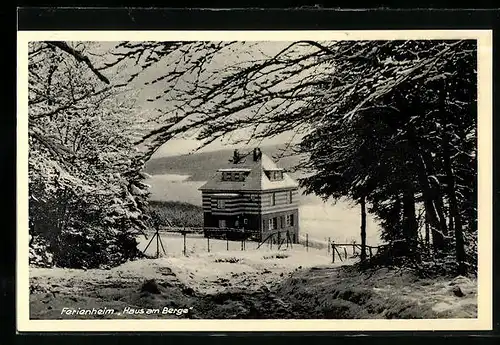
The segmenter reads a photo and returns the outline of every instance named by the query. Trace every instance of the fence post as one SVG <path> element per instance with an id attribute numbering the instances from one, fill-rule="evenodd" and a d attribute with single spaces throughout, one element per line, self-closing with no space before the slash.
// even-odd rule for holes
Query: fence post
<path id="1" fill-rule="evenodd" d="M 183 251 L 185 257 L 187 253 L 186 252 L 186 232 L 184 228 L 183 235 Z"/>
<path id="2" fill-rule="evenodd" d="M 211 235 L 207 236 L 207 251 L 210 252 L 210 236 Z"/>
<path id="3" fill-rule="evenodd" d="M 272 250 L 272 246 L 274 238 L 274 233 L 272 233 L 272 234 L 269 240 L 270 240 L 270 250 Z"/>
<path id="4" fill-rule="evenodd" d="M 331 242 L 332 256 L 332 263 L 335 263 L 335 245 L 334 241 Z"/>
<path id="5" fill-rule="evenodd" d="M 156 258 L 159 258 L 159 244 L 160 246 L 159 241 L 159 233 L 157 230 L 156 237 L 156 241 L 157 249 Z"/>
<path id="6" fill-rule="evenodd" d="M 355 252 L 355 246 L 356 242 L 354 241 L 353 242 L 352 247 L 353 253 L 353 257 L 356 253 Z"/>
<path id="7" fill-rule="evenodd" d="M 344 245 L 343 249 L 344 249 L 345 258 L 347 261 L 348 256 L 346 247 Z"/>
<path id="8" fill-rule="evenodd" d="M 277 236 L 277 241 L 278 247 L 280 244 L 281 236 L 280 235 L 280 231 L 278 231 Z"/>
<path id="9" fill-rule="evenodd" d="M 331 239 L 332 238 L 328 237 L 328 246 L 327 244 L 328 255 L 330 252 L 330 247 Z"/>
<path id="10" fill-rule="evenodd" d="M 372 254 L 373 256 L 372 251 L 372 247 L 369 247 L 370 260 L 371 258 L 372 260 Z"/>
<path id="11" fill-rule="evenodd" d="M 229 251 L 229 242 L 228 235 L 228 231 L 226 231 L 226 250 Z"/>
<path id="12" fill-rule="evenodd" d="M 306 233 L 306 251 L 308 251 L 308 233 Z"/>

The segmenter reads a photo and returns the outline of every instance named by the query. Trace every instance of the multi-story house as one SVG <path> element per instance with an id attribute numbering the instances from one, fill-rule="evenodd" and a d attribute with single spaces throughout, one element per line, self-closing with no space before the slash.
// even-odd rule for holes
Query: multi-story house
<path id="1" fill-rule="evenodd" d="M 264 239 L 273 232 L 288 233 L 292 242 L 297 242 L 299 237 L 298 215 L 298 183 L 257 148 L 253 150 L 253 154 L 241 158 L 236 149 L 232 160 L 225 168 L 220 168 L 206 184 L 199 188 L 202 194 L 204 217 L 204 228 L 208 231 L 217 232 L 217 230 L 236 229 L 252 234 L 258 240 Z"/>

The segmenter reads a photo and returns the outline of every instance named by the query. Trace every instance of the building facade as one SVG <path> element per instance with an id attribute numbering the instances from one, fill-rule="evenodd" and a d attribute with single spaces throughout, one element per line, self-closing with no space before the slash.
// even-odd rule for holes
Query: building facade
<path id="1" fill-rule="evenodd" d="M 232 161 L 225 167 L 218 170 L 209 181 L 201 187 L 204 216 L 204 227 L 208 232 L 217 233 L 225 233 L 225 229 L 239 229 L 246 234 L 250 234 L 257 240 L 265 239 L 269 234 L 279 232 L 284 236 L 288 233 L 292 242 L 297 242 L 299 237 L 298 184 L 283 169 L 278 167 L 269 157 L 261 153 L 259 149 L 254 149 L 252 154 L 242 157 L 235 151 Z"/>

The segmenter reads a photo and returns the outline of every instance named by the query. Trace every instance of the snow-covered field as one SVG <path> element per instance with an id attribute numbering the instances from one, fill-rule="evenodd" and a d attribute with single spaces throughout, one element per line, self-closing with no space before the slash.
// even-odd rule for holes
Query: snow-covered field
<path id="1" fill-rule="evenodd" d="M 30 268 L 30 314 L 33 319 L 116 318 L 178 318 L 178 316 L 156 314 L 152 315 L 131 315 L 123 313 L 126 308 L 189 308 L 189 314 L 182 317 L 193 318 L 231 319 L 238 318 L 325 318 L 329 319 L 376 318 L 477 318 L 477 281 L 464 277 L 448 278 L 418 279 L 409 271 L 382 269 L 364 272 L 357 271 L 351 266 L 337 267 L 341 264 L 320 264 L 326 259 L 322 254 L 306 253 L 298 246 L 284 251 L 264 249 L 243 251 L 233 250 L 215 253 L 197 253 L 188 257 L 178 256 L 136 260 L 108 270 L 96 269 L 83 270 L 58 268 Z M 63 308 L 83 309 L 106 308 L 116 311 L 111 315 L 99 316 L 68 316 L 62 313 Z M 154 280 L 160 292 L 143 292 L 144 283 Z M 458 287 L 464 296 L 457 296 L 453 290 Z"/>
<path id="2" fill-rule="evenodd" d="M 270 288 L 297 269 L 319 266 L 335 266 L 352 263 L 357 259 L 349 258 L 345 261 L 341 262 L 337 259 L 335 264 L 331 264 L 332 259 L 326 249 L 307 248 L 299 244 L 294 244 L 286 248 L 284 244 L 280 249 L 274 244 L 272 248 L 266 244 L 257 249 L 258 242 L 246 241 L 244 251 L 241 247 L 241 242 L 210 239 L 209 244 L 206 238 L 190 234 L 186 238 L 186 257 L 183 253 L 184 243 L 181 234 L 169 233 L 160 236 L 167 255 L 162 252 L 161 244 L 159 262 L 170 268 L 183 283 L 201 293 L 216 293 L 228 288 L 257 290 L 263 286 Z M 155 238 L 145 253 L 150 256 L 154 257 L 158 251 Z M 143 251 L 149 241 L 142 237 L 138 237 L 139 249 Z M 208 249 L 208 243 L 210 247 L 210 253 Z"/>
<path id="3" fill-rule="evenodd" d="M 406 270 L 387 268 L 362 272 L 352 265 L 358 259 L 350 257 L 344 261 L 331 262 L 331 257 L 325 248 L 307 248 L 299 244 L 278 249 L 275 244 L 272 249 L 266 244 L 257 249 L 257 242 L 247 241 L 242 251 L 241 242 L 210 239 L 209 244 L 206 238 L 192 234 L 186 236 L 186 256 L 183 252 L 184 243 L 182 234 L 164 233 L 160 237 L 166 252 L 158 258 L 134 260 L 110 269 L 98 269 L 30 268 L 30 316 L 35 319 L 92 318 L 96 316 L 68 316 L 62 313 L 63 308 L 103 308 L 114 309 L 114 313 L 102 318 L 173 318 L 178 316 L 166 315 L 130 315 L 125 313 L 125 308 L 188 308 L 187 318 L 231 319 L 238 318 L 321 318 L 333 319 L 384 318 L 477 318 L 477 280 L 462 277 L 443 277 L 423 279 Z M 145 254 L 154 257 L 157 250 L 157 243 L 154 239 Z M 153 280 L 158 292 L 143 291 L 144 286 Z M 139 249 L 144 250 L 149 240 L 138 236 Z M 463 296 L 457 296 L 454 290 L 458 287 Z"/>

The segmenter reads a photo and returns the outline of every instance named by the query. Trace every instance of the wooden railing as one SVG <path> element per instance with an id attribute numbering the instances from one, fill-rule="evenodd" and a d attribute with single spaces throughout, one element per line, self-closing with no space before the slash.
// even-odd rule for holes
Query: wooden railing
<path id="1" fill-rule="evenodd" d="M 268 243 L 271 250 L 273 246 L 273 244 L 277 245 L 277 249 L 279 250 L 286 242 L 286 248 L 291 247 L 289 248 L 293 248 L 293 242 L 292 237 L 289 231 L 276 231 L 271 233 L 260 242 L 257 248 L 258 250 L 263 244 Z"/>
<path id="2" fill-rule="evenodd" d="M 348 259 L 348 248 L 352 250 L 352 257 L 357 257 L 355 256 L 360 255 L 362 250 L 363 250 L 361 245 L 355 242 L 349 243 L 336 243 L 332 240 L 330 244 L 331 248 L 332 258 L 332 263 L 335 263 L 335 258 L 337 255 L 341 262 Z M 372 259 L 373 256 L 378 253 L 381 248 L 385 247 L 385 245 L 377 246 L 373 246 L 365 245 L 365 248 L 368 252 L 366 256 L 367 258 Z M 340 255 L 342 250 L 344 255 Z M 357 249 L 360 249 L 358 254 Z"/>
<path id="3" fill-rule="evenodd" d="M 219 228 L 197 227 L 164 227 L 158 230 L 161 233 L 177 233 L 183 235 L 183 254 L 187 256 L 186 241 L 187 234 L 204 234 L 207 241 L 207 247 L 206 245 L 207 252 L 211 252 L 210 239 L 226 239 L 226 250 L 229 250 L 229 244 L 230 240 L 237 240 L 241 242 L 241 251 L 246 250 L 246 241 L 253 236 L 260 234 L 259 232 L 241 228 Z M 164 252 L 166 255 L 161 239 L 157 235 L 157 245 L 159 249 L 160 244 Z M 146 247 L 145 252 L 154 238 L 154 237 L 153 237 Z"/>

